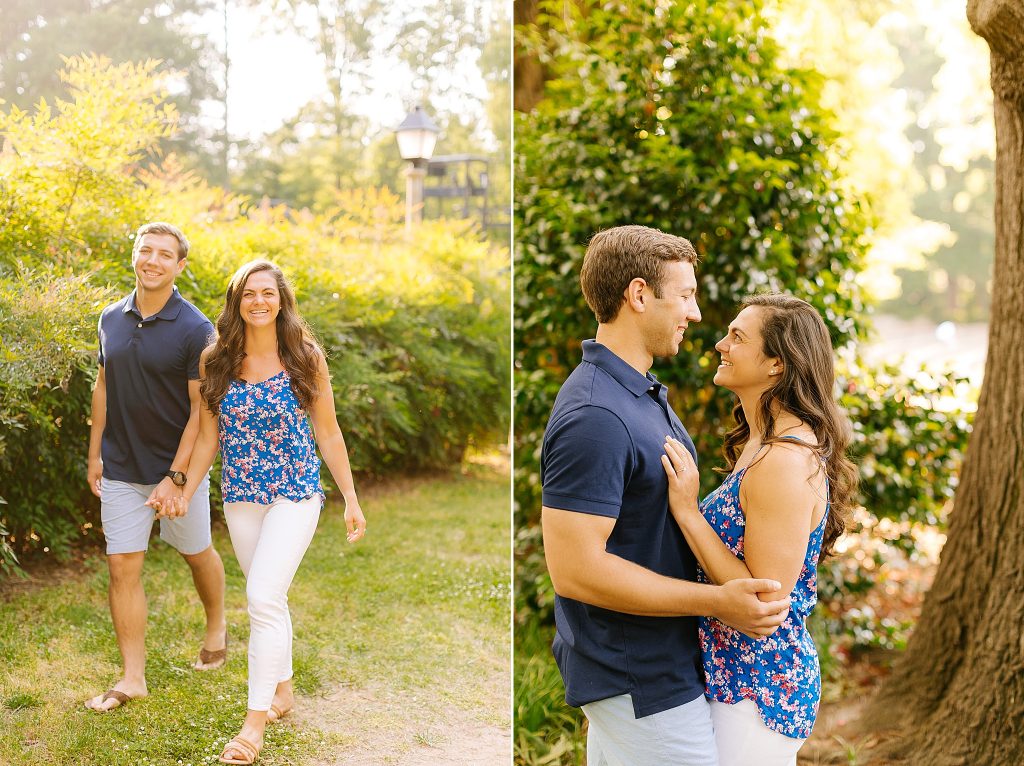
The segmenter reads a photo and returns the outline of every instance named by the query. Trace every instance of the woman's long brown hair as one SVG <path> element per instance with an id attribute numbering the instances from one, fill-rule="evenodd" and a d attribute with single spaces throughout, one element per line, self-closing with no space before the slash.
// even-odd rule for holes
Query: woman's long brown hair
<path id="1" fill-rule="evenodd" d="M 784 441 L 789 444 L 802 443 L 783 439 L 775 434 L 776 415 L 781 411 L 790 413 L 811 427 L 819 444 L 806 446 L 824 460 L 829 486 L 830 508 L 825 528 L 821 554 L 823 558 L 833 554 L 835 541 L 845 532 L 852 512 L 858 477 L 856 466 L 846 455 L 852 432 L 849 420 L 836 404 L 834 396 L 835 381 L 833 351 L 827 328 L 816 310 L 805 301 L 785 294 L 760 294 L 744 298 L 743 307 L 756 306 L 761 308 L 763 355 L 782 359 L 782 372 L 776 384 L 762 394 L 758 407 L 760 421 L 763 425 L 762 444 Z M 737 403 L 733 412 L 737 425 L 726 436 L 723 450 L 730 472 L 733 468 L 750 436 L 749 423 L 741 405 Z"/>
<path id="2" fill-rule="evenodd" d="M 276 319 L 278 351 L 282 364 L 290 376 L 292 389 L 301 407 L 306 410 L 311 407 L 318 393 L 318 379 L 320 359 L 325 355 L 297 310 L 294 292 L 279 267 L 267 260 L 255 260 L 240 267 L 228 284 L 224 307 L 216 320 L 217 339 L 205 362 L 205 375 L 200 384 L 200 391 L 203 401 L 212 413 L 218 414 L 220 403 L 229 388 L 231 381 L 240 377 L 242 362 L 245 357 L 245 324 L 240 315 L 241 297 L 249 277 L 258 272 L 267 271 L 275 277 L 280 298 L 280 311 Z"/>

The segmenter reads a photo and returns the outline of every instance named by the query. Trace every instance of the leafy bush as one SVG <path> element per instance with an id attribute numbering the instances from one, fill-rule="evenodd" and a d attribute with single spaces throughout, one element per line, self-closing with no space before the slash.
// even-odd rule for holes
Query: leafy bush
<path id="1" fill-rule="evenodd" d="M 0 128 L 13 149 L 0 155 L 0 283 L 4 376 L 0 384 L 0 488 L 6 503 L 0 516 L 11 551 L 63 551 L 81 532 L 96 504 L 85 486 L 90 384 L 95 368 L 96 319 L 102 306 L 135 286 L 130 264 L 133 231 L 145 220 L 170 220 L 180 225 L 192 243 L 188 269 L 176 281 L 183 295 L 213 319 L 219 311 L 230 275 L 244 262 L 260 257 L 274 259 L 293 280 L 301 310 L 327 348 L 338 412 L 356 471 L 377 475 L 442 469 L 460 459 L 467 446 L 505 440 L 508 431 L 509 369 L 508 251 L 488 244 L 464 222 L 429 221 L 406 235 L 401 200 L 385 190 L 334 191 L 335 204 L 316 214 L 259 204 L 209 185 L 169 156 L 156 164 L 153 151 L 174 120 L 150 65 L 114 65 L 97 58 L 71 59 L 64 75 L 71 85 L 72 100 L 28 114 L 15 109 L 0 115 Z M 14 559 L 0 556 L 10 569 Z"/>
<path id="2" fill-rule="evenodd" d="M 88 439 L 88 417 L 95 363 L 93 352 L 97 312 L 110 296 L 105 289 L 89 286 L 87 276 L 50 270 L 39 273 L 25 270 L 10 277 L 0 277 L 0 449 L 0 487 L 5 505 L 0 508 L 0 525 L 5 542 L 0 553 L 0 569 L 13 570 L 15 550 L 61 550 L 80 537 L 90 509 L 96 506 L 85 482 L 85 462 Z"/>
<path id="3" fill-rule="evenodd" d="M 966 378 L 932 372 L 922 368 L 910 376 L 890 364 L 873 369 L 853 362 L 841 367 L 838 376 L 839 402 L 852 421 L 854 432 L 851 455 L 860 468 L 860 503 L 875 517 L 945 527 L 946 507 L 953 498 L 974 412 L 962 410 L 960 402 L 976 400 L 977 395 Z M 904 543 L 913 546 L 912 540 L 906 539 Z"/>

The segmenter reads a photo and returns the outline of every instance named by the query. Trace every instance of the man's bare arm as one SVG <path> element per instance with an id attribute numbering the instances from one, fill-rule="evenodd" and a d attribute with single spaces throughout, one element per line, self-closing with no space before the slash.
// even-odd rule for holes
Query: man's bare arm
<path id="1" fill-rule="evenodd" d="M 92 396 L 90 420 L 90 439 L 89 444 L 87 478 L 89 488 L 97 497 L 101 497 L 102 460 L 101 449 L 103 432 L 105 428 L 106 416 L 106 390 L 104 366 L 100 365 Z"/>
<path id="2" fill-rule="evenodd" d="M 190 406 L 190 417 L 182 434 L 176 454 L 168 470 L 186 471 L 189 465 L 191 455 L 199 430 L 199 415 L 201 403 L 200 388 L 200 380 L 188 380 L 188 391 Z"/>
<path id="3" fill-rule="evenodd" d="M 175 456 L 167 470 L 184 472 L 188 469 L 191 456 L 199 431 L 199 418 L 201 402 L 200 389 L 200 380 L 188 380 L 188 390 L 190 405 L 190 416 L 179 442 Z M 157 516 L 175 516 L 184 514 L 175 502 L 183 492 L 166 476 L 155 487 L 146 503 L 157 510 Z"/>
<path id="4" fill-rule="evenodd" d="M 762 603 L 757 596 L 757 592 L 777 590 L 779 583 L 769 580 L 747 579 L 734 580 L 722 586 L 704 585 L 661 575 L 606 551 L 607 540 L 615 524 L 615 519 L 595 515 L 545 507 L 541 511 L 546 562 L 556 591 L 561 596 L 620 612 L 649 616 L 687 616 L 712 615 L 750 635 L 769 635 L 783 622 L 788 612 L 789 599 Z"/>

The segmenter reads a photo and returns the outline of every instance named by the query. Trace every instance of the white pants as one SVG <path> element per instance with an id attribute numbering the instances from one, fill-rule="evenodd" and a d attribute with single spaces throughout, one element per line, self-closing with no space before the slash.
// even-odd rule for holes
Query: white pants
<path id="1" fill-rule="evenodd" d="M 583 705 L 583 711 L 588 719 L 587 766 L 718 766 L 715 749 L 715 740 L 706 698 L 702 695 L 693 701 L 662 712 L 640 718 L 635 717 L 631 696 L 626 694 Z"/>
<path id="2" fill-rule="evenodd" d="M 288 608 L 287 591 L 315 531 L 322 503 L 319 494 L 297 503 L 279 496 L 269 505 L 246 502 L 224 503 L 224 512 L 235 554 L 246 578 L 246 595 L 250 620 L 248 702 L 249 710 L 269 711 L 277 684 L 292 678 L 292 627 Z"/>
<path id="3" fill-rule="evenodd" d="M 713 700 L 709 703 L 719 755 L 719 766 L 797 766 L 797 753 L 805 740 L 792 738 L 767 728 L 761 719 L 756 705 L 753 701 L 745 699 L 733 705 Z"/>

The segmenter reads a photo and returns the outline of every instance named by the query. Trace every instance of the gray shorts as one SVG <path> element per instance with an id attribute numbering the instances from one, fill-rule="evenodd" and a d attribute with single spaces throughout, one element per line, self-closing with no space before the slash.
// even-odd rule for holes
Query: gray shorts
<path id="1" fill-rule="evenodd" d="M 108 555 L 147 551 L 156 511 L 145 504 L 156 485 L 135 484 L 113 480 L 103 477 L 101 485 L 101 519 Z M 179 518 L 160 518 L 160 538 L 183 554 L 190 555 L 202 552 L 212 544 L 209 495 L 209 475 L 202 480 L 191 501 L 187 513 Z"/>
<path id="2" fill-rule="evenodd" d="M 582 709 L 588 719 L 587 760 L 588 766 L 718 766 L 718 757 L 708 701 L 703 695 L 688 703 L 639 719 L 635 717 L 631 696 L 626 694 L 583 705 Z"/>

